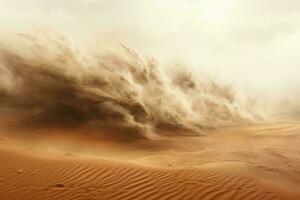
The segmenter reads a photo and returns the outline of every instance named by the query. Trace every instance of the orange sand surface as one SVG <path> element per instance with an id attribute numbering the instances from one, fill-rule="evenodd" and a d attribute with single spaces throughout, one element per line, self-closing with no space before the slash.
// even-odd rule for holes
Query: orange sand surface
<path id="1" fill-rule="evenodd" d="M 64 200 L 81 199 L 91 200 L 96 199 L 217 199 L 225 200 L 240 199 L 300 199 L 300 122 L 280 122 L 264 124 L 252 124 L 240 126 L 228 127 L 212 130 L 207 130 L 207 135 L 196 137 L 165 137 L 152 141 L 143 140 L 133 141 L 123 141 L 105 140 L 92 131 L 82 132 L 75 130 L 48 130 L 44 129 L 34 130 L 12 128 L 10 120 L 2 120 L 0 139 L 0 199 L 7 200 L 55 200 L 60 199 Z"/>

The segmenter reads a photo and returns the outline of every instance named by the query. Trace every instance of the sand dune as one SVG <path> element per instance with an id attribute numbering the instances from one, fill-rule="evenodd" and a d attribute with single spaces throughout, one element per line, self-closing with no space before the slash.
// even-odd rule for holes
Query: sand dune
<path id="1" fill-rule="evenodd" d="M 161 141 L 135 141 L 135 143 L 120 143 L 109 146 L 106 141 L 96 140 L 92 134 L 73 133 L 49 131 L 45 134 L 34 132 L 30 134 L 13 132 L 14 129 L 2 127 L 0 137 L 0 200 L 54 200 L 61 199 L 65 200 L 78 199 L 88 200 L 97 199 L 217 199 L 225 200 L 240 199 L 300 199 L 300 177 L 298 169 L 300 165 L 299 138 L 300 123 L 288 122 L 275 123 L 230 127 L 214 130 L 207 136 L 198 137 L 166 138 Z M 70 144 L 77 147 L 71 149 Z M 93 149 L 88 153 L 86 149 Z M 23 138 L 27 137 L 28 141 Z"/>
<path id="2" fill-rule="evenodd" d="M 38 158 L 26 155 L 22 153 L 2 150 L 0 154 L 1 163 L 5 163 L 5 165 L 1 165 L 0 173 L 1 177 L 0 186 L 1 190 L 0 195 L 0 199 L 26 200 L 41 199 L 57 200 L 58 199 L 156 199 L 284 199 L 282 194 L 273 192 L 270 188 L 264 187 L 258 182 L 244 175 L 240 175 L 223 169 L 218 167 L 208 166 L 197 169 L 176 169 L 172 170 L 155 168 L 144 167 L 123 163 L 104 160 L 92 160 L 68 158 Z"/>

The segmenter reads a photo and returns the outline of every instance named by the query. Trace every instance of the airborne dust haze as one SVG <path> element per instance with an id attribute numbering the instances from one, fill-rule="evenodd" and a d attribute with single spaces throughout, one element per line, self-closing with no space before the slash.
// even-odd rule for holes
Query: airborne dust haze
<path id="1" fill-rule="evenodd" d="M 257 120 L 263 116 L 254 100 L 249 100 L 230 87 L 222 85 L 203 76 L 197 75 L 187 67 L 175 66 L 171 68 L 163 67 L 153 58 L 144 59 L 139 57 L 135 52 L 120 44 L 123 53 L 109 52 L 98 55 L 94 52 L 87 55 L 83 55 L 69 44 L 65 38 L 45 33 L 17 34 L 0 42 L 0 51 L 1 71 L 0 106 L 8 112 L 14 112 L 26 119 L 27 123 L 55 126 L 73 126 L 88 123 L 95 123 L 99 128 L 111 133 L 121 132 L 129 137 L 151 137 L 156 134 L 167 132 L 170 134 L 176 131 L 184 130 L 183 134 L 200 133 L 203 128 L 214 127 L 233 123 Z"/>
<path id="2" fill-rule="evenodd" d="M 203 133 L 204 128 L 216 127 L 236 123 L 265 120 L 278 113 L 286 116 L 299 117 L 299 62 L 298 51 L 300 47 L 299 1 L 293 0 L 284 3 L 280 1 L 236 0 L 188 1 L 162 1 L 78 0 L 8 1 L 0 0 L 0 113 L 15 113 L 29 125 L 68 126 L 72 127 L 91 123 L 108 133 L 121 133 L 128 136 L 149 138 L 162 134 L 196 134 Z M 101 38 L 105 41 L 107 35 L 129 45 L 118 45 L 118 49 L 110 49 L 110 45 L 99 46 L 96 39 Z M 164 64 L 169 60 L 174 60 L 188 65 Z M 56 30 L 59 34 L 50 31 L 27 31 L 37 27 L 41 30 Z M 215 78 L 209 78 L 203 71 Z M 147 57 L 143 55 L 153 56 L 157 59 Z M 90 44 L 91 48 L 84 48 Z"/>

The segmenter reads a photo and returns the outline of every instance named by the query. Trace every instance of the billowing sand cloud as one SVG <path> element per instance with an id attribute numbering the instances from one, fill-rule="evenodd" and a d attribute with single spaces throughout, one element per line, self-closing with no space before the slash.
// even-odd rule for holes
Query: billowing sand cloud
<path id="1" fill-rule="evenodd" d="M 185 130 L 180 134 L 199 134 L 205 128 L 243 121 L 251 121 L 261 117 L 254 102 L 246 99 L 229 87 L 218 84 L 206 78 L 197 76 L 187 68 L 173 66 L 171 70 L 161 67 L 155 59 L 142 59 L 133 51 L 123 46 L 123 53 L 108 53 L 101 55 L 96 55 L 92 53 L 85 55 L 72 48 L 64 38 L 42 34 L 19 34 L 9 39 L 2 39 L 0 45 L 1 72 L 0 79 L 1 84 L 0 91 L 0 108 L 16 112 L 27 119 L 27 123 L 36 125 L 40 124 L 52 126 L 76 126 L 82 124 L 91 123 L 111 134 L 123 134 L 127 137 L 143 137 L 150 138 L 158 134 L 173 133 L 179 130 Z"/>

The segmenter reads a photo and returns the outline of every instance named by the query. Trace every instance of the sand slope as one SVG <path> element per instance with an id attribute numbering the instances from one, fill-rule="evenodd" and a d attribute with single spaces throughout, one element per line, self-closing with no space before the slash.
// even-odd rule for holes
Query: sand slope
<path id="1" fill-rule="evenodd" d="M 287 196 L 275 192 L 271 189 L 263 186 L 256 180 L 232 171 L 233 167 L 229 170 L 213 166 L 209 167 L 184 169 L 166 169 L 152 168 L 117 162 L 105 160 L 96 160 L 75 158 L 48 156 L 46 153 L 44 158 L 36 157 L 19 152 L 10 150 L 1 150 L 0 155 L 0 199 L 7 200 L 36 200 L 43 199 L 52 200 L 63 199 L 67 200 L 76 199 L 162 199 L 249 199 L 287 199 Z"/>
<path id="2" fill-rule="evenodd" d="M 131 199 L 212 199 L 228 200 L 239 199 L 279 199 L 296 200 L 300 199 L 300 177 L 299 173 L 300 161 L 300 123 L 289 123 L 279 123 L 231 127 L 214 130 L 205 137 L 198 137 L 166 138 L 159 141 L 137 141 L 133 143 L 123 143 L 111 145 L 108 141 L 98 140 L 95 135 L 78 132 L 50 131 L 44 132 L 44 130 L 29 133 L 22 129 L 18 131 L 3 125 L 0 132 L 0 200 L 72 200 Z"/>

